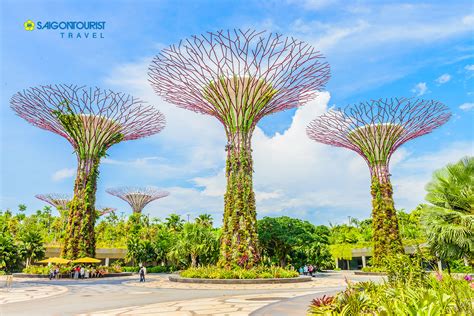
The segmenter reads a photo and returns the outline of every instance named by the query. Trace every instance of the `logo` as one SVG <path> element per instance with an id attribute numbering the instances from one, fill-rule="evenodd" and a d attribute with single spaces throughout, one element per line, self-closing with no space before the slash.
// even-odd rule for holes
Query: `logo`
<path id="1" fill-rule="evenodd" d="M 36 23 L 29 19 L 23 24 L 26 31 L 31 31 L 35 30 L 43 32 L 44 31 L 54 33 L 63 39 L 103 39 L 106 21 L 62 21 L 64 20 L 56 21 L 36 21 Z"/>
<path id="2" fill-rule="evenodd" d="M 25 23 L 24 21 L 24 29 L 27 31 L 33 31 L 35 28 L 35 23 L 33 21 L 29 20 L 28 19 Z"/>

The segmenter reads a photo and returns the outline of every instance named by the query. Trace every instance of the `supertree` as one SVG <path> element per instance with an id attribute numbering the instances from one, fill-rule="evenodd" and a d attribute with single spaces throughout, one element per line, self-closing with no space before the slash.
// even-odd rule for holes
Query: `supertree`
<path id="1" fill-rule="evenodd" d="M 448 121 L 451 115 L 446 106 L 439 102 L 430 100 L 399 98 L 380 99 L 349 106 L 343 109 L 332 109 L 312 121 L 307 128 L 307 135 L 315 141 L 339 147 L 344 147 L 354 151 L 363 157 L 369 166 L 371 177 L 372 215 L 373 221 L 374 264 L 379 266 L 386 255 L 404 252 L 399 232 L 397 216 L 394 206 L 392 186 L 390 181 L 389 162 L 394 151 L 407 141 L 426 134 Z"/>
<path id="2" fill-rule="evenodd" d="M 224 214 L 219 265 L 229 267 L 234 264 L 244 267 L 250 267 L 259 261 L 259 251 L 257 242 L 255 198 L 252 181 L 253 165 L 251 151 L 251 137 L 257 123 L 265 116 L 280 111 L 300 106 L 316 97 L 318 91 L 324 87 L 330 76 L 329 65 L 323 61 L 323 56 L 310 45 L 298 40 L 273 33 L 240 30 L 222 31 L 192 37 L 161 51 L 154 59 L 149 68 L 149 80 L 155 91 L 167 101 L 185 109 L 213 116 L 219 120 L 224 127 L 227 138 L 227 155 L 226 170 L 227 186 L 224 198 Z"/>
<path id="3" fill-rule="evenodd" d="M 58 193 L 50 193 L 48 194 L 41 194 L 35 195 L 35 197 L 51 205 L 56 208 L 59 212 L 67 211 L 68 207 L 67 205 L 71 200 L 72 199 L 70 195 L 66 194 Z"/>
<path id="4" fill-rule="evenodd" d="M 155 200 L 168 196 L 169 192 L 159 190 L 152 187 L 122 187 L 116 188 L 107 189 L 106 192 L 119 198 L 125 201 L 132 207 L 133 213 L 137 213 L 140 214 L 146 205 Z"/>
<path id="5" fill-rule="evenodd" d="M 99 217 L 103 216 L 110 213 L 115 213 L 116 209 L 117 208 L 107 207 L 103 207 L 99 206 L 97 209 L 97 213 Z"/>
<path id="6" fill-rule="evenodd" d="M 94 226 L 96 217 L 95 202 L 96 190 L 100 161 L 106 154 L 107 149 L 113 145 L 123 141 L 136 139 L 160 132 L 164 127 L 165 123 L 164 116 L 152 106 L 138 99 L 126 94 L 103 89 L 81 86 L 59 84 L 34 87 L 19 92 L 11 98 L 11 107 L 18 115 L 37 127 L 51 131 L 67 139 L 71 144 L 77 157 L 78 166 L 74 187 L 74 195 L 69 205 L 69 215 L 62 253 L 65 257 L 74 258 L 81 256 L 95 256 L 95 245 Z"/>

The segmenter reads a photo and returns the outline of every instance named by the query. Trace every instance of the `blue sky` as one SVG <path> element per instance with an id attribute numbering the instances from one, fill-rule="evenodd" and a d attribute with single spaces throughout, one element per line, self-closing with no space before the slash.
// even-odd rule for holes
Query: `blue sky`
<path id="1" fill-rule="evenodd" d="M 8 102 L 14 93 L 30 86 L 53 83 L 74 83 L 100 86 L 133 94 L 157 106 L 167 117 L 168 125 L 163 132 L 150 138 L 122 143 L 111 148 L 102 164 L 97 196 L 99 205 L 116 207 L 121 212 L 130 213 L 130 207 L 122 201 L 105 193 L 105 188 L 124 185 L 153 185 L 168 190 L 172 195 L 147 206 L 145 212 L 162 218 L 172 212 L 194 216 L 203 212 L 212 213 L 219 225 L 223 206 L 225 137 L 222 128 L 214 119 L 173 107 L 154 95 L 146 80 L 146 69 L 151 59 L 162 48 L 194 34 L 230 28 L 248 28 L 279 32 L 311 43 L 324 54 L 331 65 L 332 77 L 324 94 L 304 107 L 270 116 L 262 120 L 254 135 L 255 187 L 259 217 L 289 215 L 307 219 L 315 223 L 342 222 L 350 216 L 363 218 L 370 215 L 369 177 L 367 167 L 361 158 L 349 151 L 310 142 L 304 134 L 304 126 L 312 119 L 332 106 L 340 106 L 380 97 L 413 96 L 438 100 L 448 105 L 453 113 L 451 121 L 431 134 L 409 142 L 394 154 L 392 168 L 396 207 L 410 209 L 424 201 L 424 186 L 434 170 L 474 152 L 474 32 L 474 9 L 470 0 L 448 3 L 437 1 L 352 1 L 322 0 L 290 1 L 7 1 L 1 1 L 1 105 L 0 109 L 1 167 L 0 209 L 16 209 L 19 203 L 26 203 L 30 212 L 42 207 L 44 203 L 34 198 L 34 194 L 54 192 L 72 193 L 76 161 L 70 145 L 59 136 L 32 126 L 11 111 Z M 58 31 L 50 30 L 25 31 L 22 24 L 29 19 L 36 21 L 106 21 L 103 39 L 62 39 Z"/>

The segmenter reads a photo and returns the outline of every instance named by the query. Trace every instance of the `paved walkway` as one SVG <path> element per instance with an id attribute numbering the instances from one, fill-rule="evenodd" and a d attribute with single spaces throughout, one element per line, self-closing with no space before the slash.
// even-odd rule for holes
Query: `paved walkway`
<path id="1" fill-rule="evenodd" d="M 266 305 L 286 299 L 302 295 L 308 295 L 309 292 L 296 292 L 291 293 L 269 293 L 253 295 L 228 296 L 213 298 L 199 299 L 169 302 L 164 303 L 150 304 L 143 306 L 135 306 L 118 309 L 109 310 L 85 314 L 81 314 L 78 316 L 91 316 L 132 315 L 174 315 L 178 316 L 183 315 L 191 315 L 236 316 L 247 316 L 252 312 Z M 316 295 L 318 291 L 312 291 L 310 295 Z"/>
<path id="2" fill-rule="evenodd" d="M 29 284 L 28 284 L 17 283 L 11 289 L 2 289 L 0 292 L 0 305 L 19 302 L 28 301 L 49 297 L 62 294 L 68 291 L 67 287 L 56 285 Z"/>
<path id="3" fill-rule="evenodd" d="M 222 284 L 191 284 L 170 282 L 167 274 L 147 275 L 147 283 L 139 283 L 136 276 L 130 277 L 81 280 L 64 279 L 51 281 L 47 279 L 24 280 L 16 279 L 10 292 L 0 291 L 0 316 L 27 315 L 44 316 L 59 315 L 63 316 L 72 315 L 233 315 L 273 315 L 305 315 L 308 303 L 311 299 L 332 289 L 341 289 L 345 287 L 345 278 L 355 281 L 363 281 L 377 277 L 357 277 L 350 273 L 340 273 L 321 273 L 310 282 L 287 284 L 234 285 Z M 28 300 L 37 300 L 32 304 L 24 304 Z"/>

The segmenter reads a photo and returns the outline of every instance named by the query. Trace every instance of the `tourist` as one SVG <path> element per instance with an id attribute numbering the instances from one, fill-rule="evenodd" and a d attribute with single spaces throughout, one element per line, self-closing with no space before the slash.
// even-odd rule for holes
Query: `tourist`
<path id="1" fill-rule="evenodd" d="M 85 279 L 88 279 L 89 277 L 89 270 L 87 267 L 85 270 Z"/>
<path id="2" fill-rule="evenodd" d="M 85 276 L 85 271 L 84 267 L 81 267 L 80 270 L 80 275 L 83 280 Z"/>
<path id="3" fill-rule="evenodd" d="M 49 273 L 49 278 L 51 281 L 54 276 L 54 272 L 53 268 L 50 268 Z"/>
<path id="4" fill-rule="evenodd" d="M 145 282 L 145 273 L 146 271 L 144 266 L 142 266 L 139 271 L 140 278 L 140 282 Z"/>
<path id="5" fill-rule="evenodd" d="M 74 269 L 74 279 L 78 279 L 80 277 L 79 273 L 80 269 L 77 265 Z"/>
<path id="6" fill-rule="evenodd" d="M 299 274 L 302 275 L 303 275 L 304 270 L 303 267 L 300 267 L 299 270 Z"/>
<path id="7" fill-rule="evenodd" d="M 309 274 L 312 278 L 313 276 L 314 267 L 310 264 L 308 268 L 308 269 Z"/>
<path id="8" fill-rule="evenodd" d="M 306 264 L 303 269 L 304 273 L 304 275 L 307 275 L 308 273 L 308 267 Z"/>

